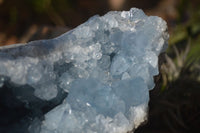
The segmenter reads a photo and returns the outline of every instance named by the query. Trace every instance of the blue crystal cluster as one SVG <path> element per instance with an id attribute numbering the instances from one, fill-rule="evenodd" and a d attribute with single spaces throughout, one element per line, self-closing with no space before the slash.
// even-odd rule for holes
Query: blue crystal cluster
<path id="1" fill-rule="evenodd" d="M 26 107 L 31 109 L 43 107 L 44 104 L 37 105 L 41 107 L 34 106 L 38 99 L 46 102 L 51 101 L 54 103 L 62 98 L 64 93 L 68 94 L 61 100 L 61 102 L 41 115 L 33 116 L 28 127 L 28 131 L 32 133 L 92 133 L 96 132 L 101 133 L 124 133 L 138 127 L 142 122 L 146 120 L 149 97 L 149 90 L 154 89 L 154 82 L 153 77 L 159 73 L 158 68 L 158 57 L 167 47 L 168 34 L 166 22 L 160 18 L 155 16 L 146 16 L 142 10 L 133 7 L 130 11 L 115 12 L 115 11 L 110 12 L 103 16 L 95 16 L 89 19 L 88 21 L 74 29 L 56 38 L 48 40 L 34 41 L 27 44 L 14 45 L 10 47 L 2 47 L 0 50 L 0 88 L 9 84 L 13 86 L 16 98 L 24 103 Z"/>

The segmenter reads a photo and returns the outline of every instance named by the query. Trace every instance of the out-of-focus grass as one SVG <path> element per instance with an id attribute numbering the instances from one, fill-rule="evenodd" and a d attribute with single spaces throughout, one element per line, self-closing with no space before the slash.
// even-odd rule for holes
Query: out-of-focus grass
<path id="1" fill-rule="evenodd" d="M 52 0 L 28 0 L 28 3 L 33 10 L 34 11 L 39 14 L 46 14 L 55 25 L 64 26 L 65 26 L 65 21 L 61 15 L 61 13 L 66 12 L 66 10 L 67 10 L 71 9 L 72 5 L 70 1 L 68 0 L 56 0 L 58 1 Z"/>
<path id="2" fill-rule="evenodd" d="M 162 65 L 161 69 L 163 80 L 163 88 L 166 88 L 169 83 L 181 78 L 182 75 L 187 75 L 187 79 L 191 78 L 195 80 L 199 79 L 200 75 L 200 71 L 199 67 L 200 63 L 200 6 L 197 5 L 195 9 L 195 6 L 188 0 L 182 0 L 178 6 L 179 17 L 177 20 L 177 24 L 173 29 L 171 33 L 169 43 L 169 47 L 167 51 L 167 54 L 165 58 L 166 62 Z"/>

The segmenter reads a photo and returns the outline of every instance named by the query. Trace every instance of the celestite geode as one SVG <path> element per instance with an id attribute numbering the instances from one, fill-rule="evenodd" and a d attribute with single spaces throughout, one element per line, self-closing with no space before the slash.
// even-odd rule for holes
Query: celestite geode
<path id="1" fill-rule="evenodd" d="M 112 11 L 103 16 L 94 16 L 87 21 L 76 28 L 56 38 L 48 40 L 33 41 L 25 45 L 14 45 L 10 47 L 4 47 L 0 48 L 0 91 L 7 89 L 12 95 L 13 100 L 9 101 L 9 95 L 1 99 L 3 105 L 14 111 L 18 107 L 28 112 L 20 116 L 16 122 L 11 122 L 11 128 L 2 127 L 2 130 L 8 130 L 13 132 L 48 133 L 124 133 L 132 130 L 138 127 L 142 122 L 146 120 L 149 97 L 149 90 L 153 89 L 154 85 L 153 77 L 159 73 L 158 68 L 158 55 L 167 48 L 168 35 L 166 22 L 160 18 L 155 16 L 146 16 L 142 10 L 133 7 L 130 11 L 124 11 L 120 12 Z M 12 119 L 7 113 L 8 120 Z M 16 102 L 20 103 L 10 105 Z"/>

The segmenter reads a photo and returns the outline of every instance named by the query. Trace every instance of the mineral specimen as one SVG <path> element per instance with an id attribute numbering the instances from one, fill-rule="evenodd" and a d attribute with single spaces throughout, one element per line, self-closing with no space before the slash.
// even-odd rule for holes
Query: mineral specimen
<path id="1" fill-rule="evenodd" d="M 1 112 L 1 131 L 40 133 L 92 133 L 96 132 L 101 133 L 124 133 L 133 130 L 146 120 L 149 97 L 149 90 L 154 89 L 154 82 L 153 77 L 159 73 L 158 68 L 158 55 L 166 49 L 168 37 L 166 22 L 160 18 L 155 16 L 146 16 L 141 9 L 133 8 L 129 11 L 115 12 L 110 12 L 103 16 L 95 16 L 89 19 L 88 21 L 74 29 L 56 38 L 48 40 L 33 41 L 25 45 L 21 44 L 8 47 L 1 47 L 0 52 L 0 78 L 1 104 L 4 108 Z"/>

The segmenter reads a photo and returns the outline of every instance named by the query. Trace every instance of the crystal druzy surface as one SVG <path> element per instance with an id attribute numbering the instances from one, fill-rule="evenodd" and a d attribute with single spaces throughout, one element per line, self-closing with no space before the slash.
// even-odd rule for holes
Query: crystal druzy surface
<path id="1" fill-rule="evenodd" d="M 101 133 L 124 133 L 132 130 L 138 127 L 142 122 L 146 120 L 149 97 L 149 92 L 154 86 L 153 76 L 158 75 L 158 55 L 166 49 L 168 37 L 166 22 L 160 18 L 155 16 L 146 16 L 142 10 L 133 7 L 130 11 L 114 12 L 110 12 L 103 16 L 95 16 L 89 19 L 88 21 L 74 29 L 54 39 L 29 42 L 27 45 L 14 45 L 10 47 L 2 47 L 0 50 L 0 88 L 9 88 L 16 100 L 20 101 L 24 108 L 32 111 L 31 119 L 27 120 L 25 117 L 20 118 L 28 123 L 26 127 L 28 132 L 35 133 L 92 133 L 96 132 Z"/>

